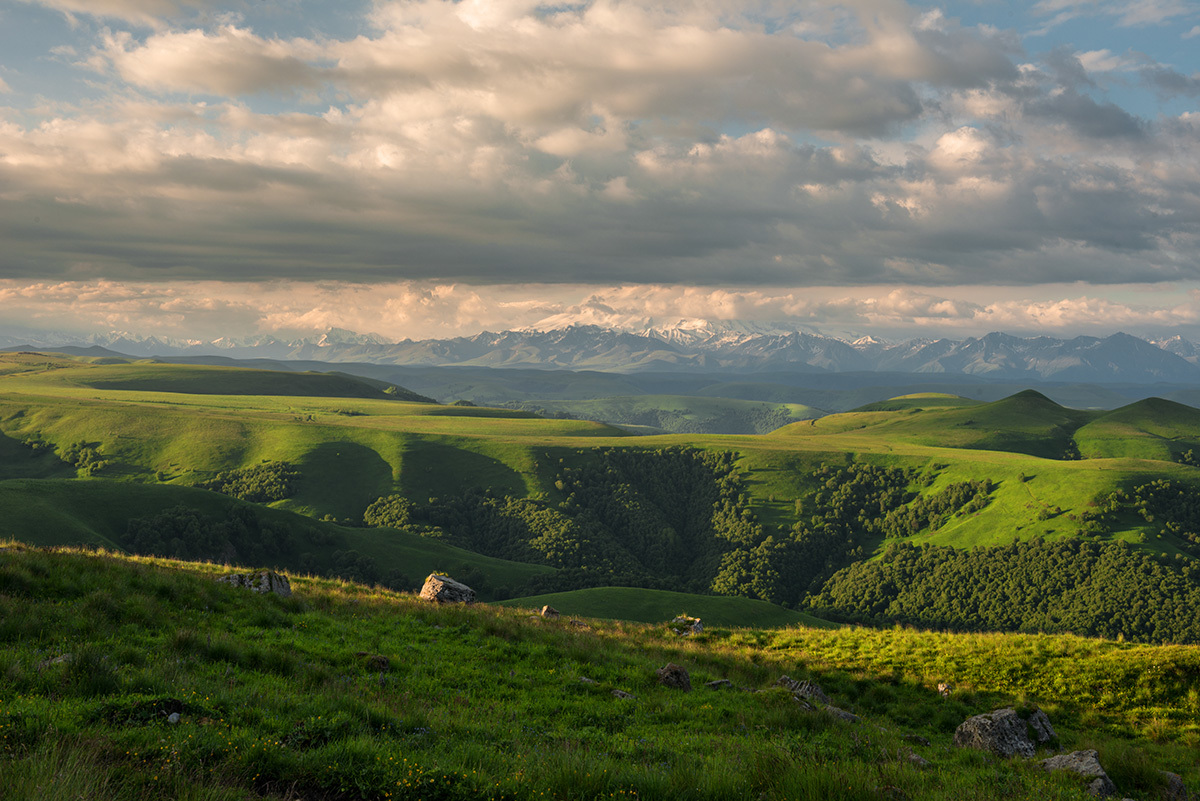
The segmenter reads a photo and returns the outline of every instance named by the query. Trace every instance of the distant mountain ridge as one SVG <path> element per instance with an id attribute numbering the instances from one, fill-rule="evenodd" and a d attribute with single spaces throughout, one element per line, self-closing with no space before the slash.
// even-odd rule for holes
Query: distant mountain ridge
<path id="1" fill-rule="evenodd" d="M 1121 332 L 1103 338 L 1084 336 L 1065 339 L 1044 336 L 1024 338 L 997 332 L 965 339 L 914 339 L 897 343 L 870 337 L 848 340 L 802 331 L 786 331 L 776 324 L 733 324 L 691 320 L 664 325 L 645 325 L 637 331 L 617 330 L 591 325 L 574 325 L 548 330 L 514 330 L 445 339 L 406 340 L 392 344 L 376 335 L 331 329 L 318 337 L 286 340 L 270 336 L 202 340 L 141 337 L 119 332 L 83 336 L 51 333 L 0 336 L 0 347 L 52 348 L 97 346 L 138 357 L 219 355 L 242 359 L 308 360 L 406 366 L 454 366 L 588 370 L 626 373 L 652 371 L 804 372 L 809 373 L 879 372 L 964 375 L 990 379 L 1120 383 L 1200 384 L 1200 347 L 1179 336 L 1150 342 Z"/>

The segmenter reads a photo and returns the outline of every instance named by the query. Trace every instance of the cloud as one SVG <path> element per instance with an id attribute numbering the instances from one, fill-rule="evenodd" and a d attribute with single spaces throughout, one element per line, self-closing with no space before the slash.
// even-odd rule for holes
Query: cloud
<path id="1" fill-rule="evenodd" d="M 264 39 L 247 30 L 228 25 L 211 34 L 198 30 L 154 34 L 143 42 L 138 42 L 128 33 L 109 34 L 92 59 L 93 64 L 111 66 L 126 82 L 149 89 L 235 96 L 270 90 L 313 87 L 319 80 L 319 71 L 303 59 L 313 54 L 314 48 L 303 44 Z"/>
<path id="2" fill-rule="evenodd" d="M 156 27 L 166 20 L 177 17 L 188 9 L 200 9 L 218 5 L 221 0 L 18 0 L 22 2 L 40 5 L 71 15 L 77 14 L 101 18 L 119 19 L 141 25 Z"/>
<path id="3" fill-rule="evenodd" d="M 552 6 L 527 0 L 456 2 L 376 2 L 357 36 L 284 39 L 237 22 L 196 29 L 194 20 L 150 31 L 99 32 L 85 74 L 96 94 L 77 106 L 59 102 L 28 109 L 0 109 L 0 278 L 57 280 L 430 281 L 440 286 L 602 283 L 783 286 L 915 284 L 927 287 L 1005 282 L 1178 280 L 1200 272 L 1192 257 L 1200 230 L 1194 120 L 1185 115 L 1148 122 L 1107 98 L 1103 76 L 1125 62 L 1107 51 L 1056 50 L 1018 67 L 1013 37 L 888 0 L 862 0 L 837 6 L 700 0 L 668 4 L 600 0 Z M 1142 77 L 1166 85 L 1183 77 L 1163 69 Z M 1087 9 L 1062 2 L 1045 13 Z"/>
<path id="4" fill-rule="evenodd" d="M 0 94 L 11 93 L 12 89 L 3 78 L 0 78 Z"/>
<path id="5" fill-rule="evenodd" d="M 1042 33 L 1051 28 L 1078 17 L 1103 16 L 1115 18 L 1117 25 L 1123 27 L 1134 27 L 1165 24 L 1178 17 L 1193 14 L 1194 10 L 1186 0 L 1043 0 L 1032 7 L 1036 15 L 1051 18 L 1038 33 Z"/>

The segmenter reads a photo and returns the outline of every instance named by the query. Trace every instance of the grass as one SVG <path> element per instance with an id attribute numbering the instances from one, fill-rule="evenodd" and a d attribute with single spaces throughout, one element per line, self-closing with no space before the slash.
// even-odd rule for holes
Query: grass
<path id="1" fill-rule="evenodd" d="M 662 625 L 535 619 L 523 611 L 492 607 L 433 606 L 406 595 L 295 575 L 293 598 L 261 597 L 213 581 L 223 568 L 95 554 L 35 551 L 8 543 L 0 553 L 0 782 L 11 799 L 381 799 L 394 798 L 915 799 L 1087 799 L 1082 783 L 1024 763 L 951 748 L 951 731 L 965 717 L 1006 704 L 1041 703 L 1049 709 L 1065 747 L 1097 747 L 1123 793 L 1142 800 L 1156 797 L 1155 771 L 1166 767 L 1196 781 L 1194 688 L 1177 681 L 1200 663 L 1198 649 L 1134 647 L 1069 638 L 965 637 L 903 631 L 709 628 L 700 636 L 679 640 Z M 770 687 L 782 673 L 818 682 L 838 705 L 865 717 L 859 725 L 800 709 L 789 693 Z M 653 671 L 670 660 L 688 669 L 695 690 L 687 694 L 657 685 Z M 941 698 L 929 684 L 934 676 L 958 683 L 949 700 Z M 1126 692 L 1104 693 L 1140 667 L 1143 676 Z M 701 685 L 716 678 L 758 691 L 710 690 Z M 907 760 L 911 749 L 934 763 L 922 770 Z M 1153 711 L 1153 741 L 1140 720 Z M 928 747 L 903 740 L 904 735 L 926 737 Z M 614 698 L 613 688 L 634 694 L 634 699 Z"/>
<path id="2" fill-rule="evenodd" d="M 708 626 L 774 628 L 795 625 L 819 627 L 832 627 L 836 625 L 807 614 L 760 601 L 736 597 L 710 596 L 668 591 L 617 587 L 605 587 L 531 596 L 499 602 L 500 606 L 529 609 L 538 609 L 547 604 L 563 614 L 596 618 L 651 623 L 669 620 L 681 613 L 698 617 Z"/>

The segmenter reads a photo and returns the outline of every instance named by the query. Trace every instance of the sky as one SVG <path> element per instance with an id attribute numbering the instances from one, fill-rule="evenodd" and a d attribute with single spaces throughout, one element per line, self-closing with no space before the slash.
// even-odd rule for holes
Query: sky
<path id="1" fill-rule="evenodd" d="M 198 339 L 308 333 L 338 327 L 398 340 L 583 322 L 634 327 L 649 319 L 756 320 L 837 333 L 960 337 L 1000 330 L 1018 334 L 1200 334 L 1200 2 L 1168 0 L 907 3 L 898 1 L 570 0 L 0 0 L 0 324 L 67 331 L 109 330 Z"/>

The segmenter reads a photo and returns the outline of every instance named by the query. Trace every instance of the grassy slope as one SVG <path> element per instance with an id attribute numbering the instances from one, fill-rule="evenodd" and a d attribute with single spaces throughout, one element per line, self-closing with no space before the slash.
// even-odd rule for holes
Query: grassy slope
<path id="1" fill-rule="evenodd" d="M 634 425 L 656 427 L 672 433 L 695 433 L 718 432 L 747 434 L 768 432 L 783 425 L 820 416 L 823 412 L 812 407 L 799 404 L 777 403 L 678 395 L 637 395 L 586 400 L 529 401 L 525 406 L 541 408 L 550 413 L 564 412 L 583 419 L 597 420 L 619 425 Z"/>
<path id="2" fill-rule="evenodd" d="M 1081 453 L 1085 458 L 1101 458 L 1128 457 L 1174 461 L 1179 453 L 1200 447 L 1200 409 L 1157 398 L 1149 398 L 1107 413 L 1076 431 L 1075 438 Z"/>
<path id="3" fill-rule="evenodd" d="M 226 517 L 230 508 L 244 503 L 216 493 L 185 487 L 119 484 L 95 480 L 23 480 L 0 481 L 0 519 L 6 536 L 36 545 L 84 544 L 117 550 L 130 519 L 151 517 L 175 506 L 186 506 L 214 518 Z M 303 546 L 326 561 L 335 550 L 354 550 L 377 561 L 383 573 L 395 569 L 418 582 L 433 571 L 457 571 L 464 567 L 479 569 L 493 586 L 517 586 L 534 576 L 553 571 L 548 568 L 491 558 L 394 529 L 364 529 L 346 528 L 299 517 L 287 511 L 257 508 L 268 521 L 287 525 L 292 531 L 313 531 L 321 545 Z M 294 566 L 300 563 L 284 560 L 284 564 Z"/>
<path id="4" fill-rule="evenodd" d="M 764 602 L 745 598 L 698 595 L 678 592 L 616 587 L 605 587 L 532 596 L 500 602 L 502 606 L 539 610 L 543 605 L 550 605 L 563 614 L 649 623 L 660 623 L 681 614 L 699 617 L 708 626 L 773 628 L 795 625 L 832 627 L 836 625 L 809 615 Z"/>
<path id="5" fill-rule="evenodd" d="M 349 585 L 293 577 L 294 598 L 259 597 L 212 581 L 222 568 L 4 548 L 0 562 L 0 783 L 9 799 L 124 801 L 175 798 L 191 801 L 316 798 L 531 799 L 535 798 L 778 799 L 1087 799 L 1083 782 L 1022 760 L 1002 760 L 950 747 L 953 728 L 968 716 L 1006 705 L 1038 703 L 1049 712 L 1065 750 L 1096 748 L 1123 797 L 1157 799 L 1166 768 L 1197 784 L 1195 682 L 1200 672 L 1199 648 L 1133 646 L 1067 637 L 969 636 L 857 629 L 709 630 L 683 641 L 660 627 L 593 621 L 586 627 L 533 618 L 518 610 L 431 606 L 409 597 Z M 782 673 L 819 683 L 839 706 L 866 717 L 860 726 L 801 709 L 787 692 L 769 687 Z M 689 694 L 656 685 L 653 670 L 669 661 L 686 667 L 696 690 Z M 721 678 L 762 692 L 710 691 L 699 685 Z M 934 763 L 923 770 L 909 763 L 910 750 Z M 948 700 L 933 690 L 939 680 L 956 686 Z M 928 747 L 901 740 L 907 733 L 930 739 Z M 614 699 L 612 688 L 632 692 L 635 699 Z"/>
<path id="6" fill-rule="evenodd" d="M 6 475 L 33 475 L 53 465 L 26 458 L 12 440 L 39 437 L 59 445 L 82 440 L 94 443 L 112 464 L 101 477 L 150 482 L 159 470 L 174 484 L 191 484 L 224 470 L 276 459 L 301 464 L 304 475 L 299 495 L 278 505 L 310 516 L 358 520 L 367 504 L 380 495 L 399 491 L 419 501 L 478 485 L 528 495 L 543 493 L 555 499 L 554 479 L 560 463 L 570 463 L 579 450 L 599 446 L 640 447 L 690 446 L 738 452 L 754 509 L 766 525 L 790 526 L 795 519 L 795 500 L 812 490 L 810 472 L 821 463 L 844 464 L 851 459 L 939 472 L 933 492 L 952 482 L 987 478 L 999 484 L 988 507 L 970 518 L 956 518 L 936 533 L 919 535 L 917 540 L 963 547 L 1005 543 L 1017 538 L 1069 536 L 1078 526 L 1069 518 L 1116 487 L 1160 477 L 1195 481 L 1195 468 L 1151 459 L 1153 452 L 1127 444 L 1149 439 L 1100 423 L 1136 414 L 1137 406 L 1106 414 L 1063 409 L 1033 392 L 989 404 L 957 407 L 952 399 L 924 397 L 901 400 L 902 410 L 853 412 L 794 424 L 767 436 L 685 435 L 628 438 L 609 426 L 578 421 L 538 419 L 522 412 L 365 399 L 202 395 L 101 390 L 79 386 L 88 371 L 103 369 L 61 359 L 49 368 L 36 357 L 0 356 L 0 430 L 10 438 L 7 450 L 0 446 L 0 469 Z M 1141 457 L 1066 461 L 1041 457 L 1063 452 L 1075 441 L 1083 448 L 1103 447 Z M 1136 524 L 1116 536 L 1135 541 L 1143 531 Z M 1155 541 L 1154 550 L 1175 553 L 1172 540 Z"/>
<path id="7" fill-rule="evenodd" d="M 318 396 L 333 398 L 395 400 L 431 402 L 428 398 L 400 389 L 394 394 L 385 393 L 386 383 L 341 373 L 281 372 L 243 368 L 232 370 L 227 368 L 191 365 L 137 364 L 95 366 L 93 370 L 78 372 L 71 382 L 90 388 L 136 392 L 166 392 L 188 394 L 217 395 Z"/>

